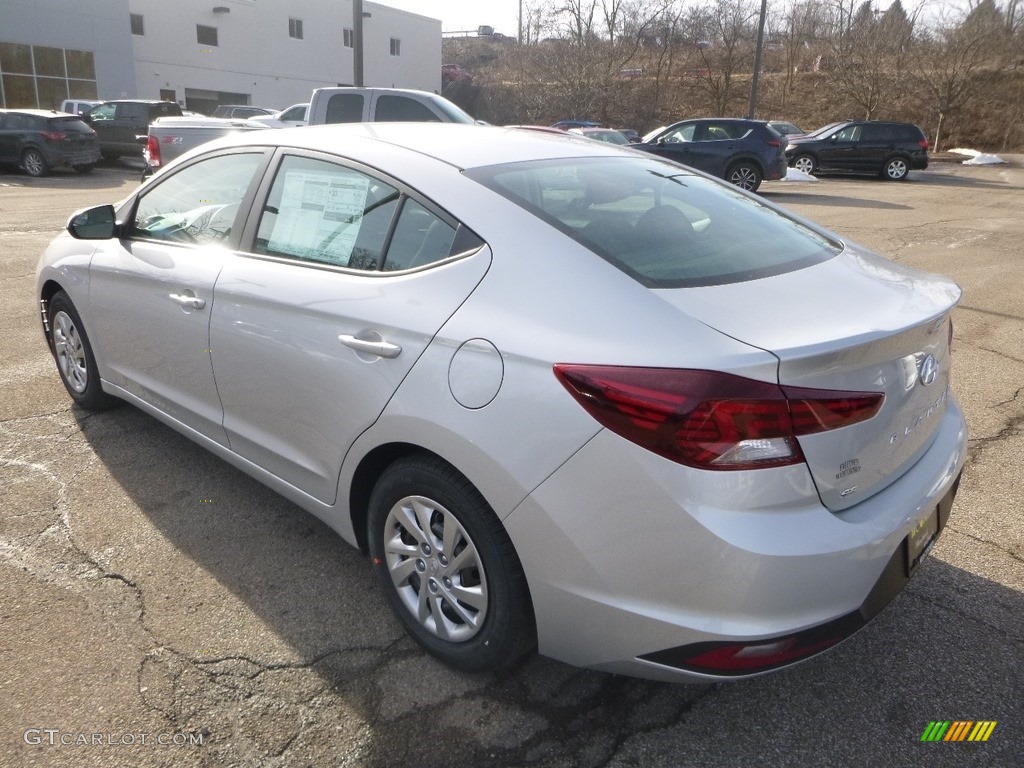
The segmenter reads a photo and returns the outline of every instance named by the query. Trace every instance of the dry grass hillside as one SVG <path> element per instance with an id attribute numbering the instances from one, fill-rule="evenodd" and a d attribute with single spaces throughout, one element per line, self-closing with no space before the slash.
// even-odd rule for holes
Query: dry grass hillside
<path id="1" fill-rule="evenodd" d="M 630 71 L 630 76 L 589 76 L 581 70 L 577 76 L 564 68 L 547 77 L 534 61 L 529 60 L 514 43 L 497 44 L 475 39 L 445 40 L 445 62 L 459 64 L 473 74 L 472 85 L 453 83 L 444 93 L 479 118 L 497 124 L 548 124 L 567 117 L 588 118 L 609 126 L 633 128 L 643 132 L 680 119 L 716 114 L 712 83 L 715 79 L 721 92 L 721 77 L 690 62 L 677 62 L 660 78 L 653 76 L 654 67 Z M 979 85 L 961 108 L 946 114 L 941 129 L 941 149 L 963 146 L 989 151 L 1011 152 L 1024 150 L 1024 68 L 982 73 Z M 788 78 L 778 71 L 761 74 L 756 118 L 789 120 L 808 130 L 839 120 L 865 117 L 865 110 L 839 94 L 828 71 L 797 72 Z M 922 127 L 934 143 L 939 115 L 908 73 L 897 88 L 890 86 L 872 118 L 910 121 Z M 728 116 L 746 116 L 750 90 L 750 74 L 734 74 L 726 99 Z M 571 103 L 588 105 L 574 110 Z"/>

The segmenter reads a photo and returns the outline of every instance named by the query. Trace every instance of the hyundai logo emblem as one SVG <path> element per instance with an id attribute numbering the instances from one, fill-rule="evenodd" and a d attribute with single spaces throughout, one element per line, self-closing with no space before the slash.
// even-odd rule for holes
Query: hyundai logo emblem
<path id="1" fill-rule="evenodd" d="M 919 370 L 919 378 L 921 383 L 926 386 L 932 384 L 937 378 L 939 367 L 937 361 L 933 355 L 927 354 L 921 361 L 918 366 Z"/>

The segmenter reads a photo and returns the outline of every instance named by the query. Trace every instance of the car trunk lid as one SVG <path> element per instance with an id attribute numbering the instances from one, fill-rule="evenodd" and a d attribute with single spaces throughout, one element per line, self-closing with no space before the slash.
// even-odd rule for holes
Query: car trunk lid
<path id="1" fill-rule="evenodd" d="M 886 398 L 876 416 L 863 422 L 798 438 L 823 504 L 835 512 L 847 508 L 878 492 L 902 474 L 927 450 L 946 407 L 950 373 L 950 311 L 959 299 L 960 289 L 946 278 L 913 271 L 869 253 L 847 248 L 842 254 L 824 263 L 773 277 L 725 285 L 656 291 L 667 301 L 706 324 L 741 341 L 773 353 L 779 360 L 778 378 L 781 386 L 845 391 L 882 392 Z"/>

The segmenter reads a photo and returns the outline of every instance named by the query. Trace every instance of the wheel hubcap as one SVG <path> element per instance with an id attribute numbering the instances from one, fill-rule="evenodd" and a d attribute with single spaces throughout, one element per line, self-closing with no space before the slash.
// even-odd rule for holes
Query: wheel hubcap
<path id="1" fill-rule="evenodd" d="M 447 509 L 425 497 L 411 496 L 401 500 L 391 509 L 385 522 L 384 543 L 385 559 L 393 583 L 402 603 L 419 624 L 438 638 L 453 642 L 464 642 L 475 636 L 482 628 L 488 605 L 487 581 L 476 547 L 462 525 Z"/>
<path id="2" fill-rule="evenodd" d="M 731 179 L 732 183 L 746 190 L 751 190 L 756 181 L 756 175 L 752 169 L 744 167 L 733 172 Z"/>
<path id="3" fill-rule="evenodd" d="M 24 162 L 26 171 L 33 175 L 34 175 L 40 172 L 42 168 L 42 162 L 40 157 L 33 153 L 29 153 L 25 158 Z"/>
<path id="4" fill-rule="evenodd" d="M 81 338 L 71 317 L 65 311 L 59 311 L 54 318 L 54 327 L 53 334 L 54 348 L 59 370 L 63 378 L 70 388 L 78 394 L 84 392 L 88 383 L 88 372 L 86 364 L 84 349 Z"/>
<path id="5" fill-rule="evenodd" d="M 893 178 L 901 178 L 907 173 L 906 165 L 901 161 L 895 161 L 889 164 L 889 175 Z"/>
<path id="6" fill-rule="evenodd" d="M 799 158 L 795 163 L 795 168 L 799 171 L 809 174 L 813 171 L 813 162 L 808 158 Z"/>

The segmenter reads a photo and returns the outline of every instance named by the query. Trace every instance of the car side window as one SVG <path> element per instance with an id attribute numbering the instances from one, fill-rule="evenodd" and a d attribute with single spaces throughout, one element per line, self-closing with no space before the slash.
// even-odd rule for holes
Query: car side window
<path id="1" fill-rule="evenodd" d="M 858 125 L 851 126 L 848 126 L 833 136 L 837 141 L 848 142 L 858 141 L 860 138 L 862 126 Z"/>
<path id="2" fill-rule="evenodd" d="M 862 130 L 861 141 L 880 142 L 893 140 L 893 129 L 891 126 L 877 125 L 865 125 Z"/>
<path id="3" fill-rule="evenodd" d="M 28 120 L 27 116 L 19 114 L 9 114 L 4 127 L 8 130 L 24 130 L 28 128 Z"/>
<path id="4" fill-rule="evenodd" d="M 297 121 L 304 120 L 306 108 L 304 105 L 299 107 L 294 107 L 285 111 L 279 118 L 282 121 Z"/>
<path id="5" fill-rule="evenodd" d="M 127 102 L 118 105 L 116 114 L 117 118 L 121 119 L 146 120 L 147 116 L 147 110 L 145 105 L 136 103 Z"/>
<path id="6" fill-rule="evenodd" d="M 429 122 L 440 122 L 440 118 L 422 103 L 406 97 L 384 94 L 377 98 L 375 110 L 376 121 L 380 122 L 397 121 Z"/>
<path id="7" fill-rule="evenodd" d="M 320 160 L 289 155 L 283 159 L 274 180 L 259 224 L 254 251 L 258 253 L 362 270 L 378 270 L 401 194 L 393 187 L 354 169 Z"/>
<path id="8" fill-rule="evenodd" d="M 95 107 L 89 113 L 89 117 L 94 121 L 101 121 L 112 120 L 114 117 L 116 105 L 112 104 L 103 104 Z"/>
<path id="9" fill-rule="evenodd" d="M 222 155 L 200 161 L 180 170 L 141 194 L 129 232 L 129 238 L 202 245 L 223 242 L 229 238 L 242 200 L 263 157 L 262 151 Z"/>
<path id="10" fill-rule="evenodd" d="M 680 127 L 671 131 L 665 135 L 664 140 L 667 143 L 689 142 L 694 140 L 694 136 L 696 124 L 692 123 Z"/>
<path id="11" fill-rule="evenodd" d="M 364 96 L 357 94 L 344 93 L 331 96 L 328 100 L 325 123 L 339 123 L 360 122 L 363 118 L 363 112 Z"/>
<path id="12" fill-rule="evenodd" d="M 415 200 L 407 199 L 404 204 L 390 244 L 384 264 L 384 270 L 388 271 L 414 268 L 445 259 L 451 254 L 457 231 Z"/>
<path id="13" fill-rule="evenodd" d="M 715 141 L 727 140 L 741 136 L 746 132 L 746 129 L 731 123 L 709 123 L 705 125 L 704 140 Z"/>

